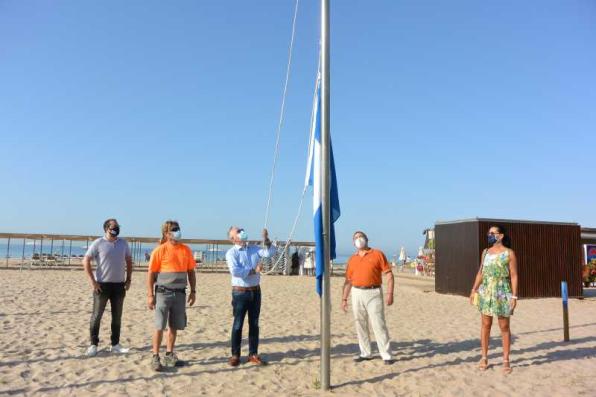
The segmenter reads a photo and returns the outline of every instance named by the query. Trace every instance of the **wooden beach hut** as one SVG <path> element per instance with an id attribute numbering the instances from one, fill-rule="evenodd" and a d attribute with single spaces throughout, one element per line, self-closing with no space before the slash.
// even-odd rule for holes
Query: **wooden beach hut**
<path id="1" fill-rule="evenodd" d="M 517 254 L 518 262 L 519 286 L 518 296 L 525 298 L 554 297 L 561 297 L 561 281 L 568 281 L 569 296 L 580 297 L 583 293 L 581 266 L 582 260 L 582 239 L 580 226 L 575 223 L 564 223 L 475 218 L 471 219 L 446 222 L 437 222 L 435 226 L 436 271 L 435 280 L 435 290 L 440 293 L 468 296 L 479 265 L 481 254 L 488 246 L 487 233 L 491 225 L 499 224 L 505 227 L 511 236 L 513 248 Z"/>

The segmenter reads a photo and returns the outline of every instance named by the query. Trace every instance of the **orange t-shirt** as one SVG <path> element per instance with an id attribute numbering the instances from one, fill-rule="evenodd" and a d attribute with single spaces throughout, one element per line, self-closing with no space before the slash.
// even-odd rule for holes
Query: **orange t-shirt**
<path id="1" fill-rule="evenodd" d="M 154 249 L 151 255 L 148 272 L 159 273 L 157 277 L 156 284 L 165 287 L 178 289 L 186 287 L 187 277 L 187 272 L 194 269 L 196 265 L 191 249 L 186 245 L 180 243 L 174 244 L 169 242 L 160 245 Z"/>
<path id="2" fill-rule="evenodd" d="M 168 242 L 160 245 L 154 249 L 151 255 L 149 266 L 151 272 L 169 273 L 170 272 L 186 272 L 194 269 L 196 265 L 191 249 L 187 245 L 179 243 L 175 244 Z"/>
<path id="3" fill-rule="evenodd" d="M 382 283 L 382 274 L 393 271 L 392 270 L 384 254 L 379 250 L 370 248 L 362 257 L 357 253 L 352 256 L 348 261 L 348 264 L 346 272 L 346 279 L 350 280 L 353 286 L 359 287 L 380 286 Z"/>

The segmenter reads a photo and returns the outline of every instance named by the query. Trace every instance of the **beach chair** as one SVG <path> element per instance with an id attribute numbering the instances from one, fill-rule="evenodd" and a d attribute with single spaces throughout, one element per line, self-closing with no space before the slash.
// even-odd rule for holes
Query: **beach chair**
<path id="1" fill-rule="evenodd" d="M 32 268 L 34 265 L 39 266 L 41 265 L 42 258 L 41 258 L 40 254 L 34 252 L 29 263 L 29 269 L 33 269 Z"/>

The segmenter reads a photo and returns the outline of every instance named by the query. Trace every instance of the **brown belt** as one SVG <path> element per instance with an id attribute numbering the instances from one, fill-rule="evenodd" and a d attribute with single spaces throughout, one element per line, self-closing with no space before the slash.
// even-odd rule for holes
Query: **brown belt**
<path id="1" fill-rule="evenodd" d="M 380 285 L 372 285 L 370 286 L 353 286 L 353 288 L 362 289 L 377 289 L 381 287 Z"/>
<path id="2" fill-rule="evenodd" d="M 242 292 L 252 291 L 256 291 L 260 290 L 260 286 L 247 287 L 233 286 L 232 289 L 233 291 Z"/>

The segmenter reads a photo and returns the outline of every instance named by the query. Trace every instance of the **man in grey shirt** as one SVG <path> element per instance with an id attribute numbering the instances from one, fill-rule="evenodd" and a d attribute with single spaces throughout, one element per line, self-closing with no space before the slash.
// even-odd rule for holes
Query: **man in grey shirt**
<path id="1" fill-rule="evenodd" d="M 100 323 L 107 303 L 109 300 L 112 312 L 111 333 L 111 352 L 118 353 L 126 353 L 129 349 L 123 347 L 119 344 L 123 304 L 126 291 L 130 288 L 132 269 L 132 259 L 128 244 L 125 240 L 118 238 L 120 227 L 116 219 L 109 219 L 104 222 L 104 236 L 94 241 L 89 247 L 83 260 L 83 264 L 93 290 L 93 310 L 90 322 L 90 334 L 91 344 L 87 351 L 87 356 L 91 357 L 96 355 L 99 338 Z M 92 271 L 91 260 L 95 261 L 96 271 Z"/>

